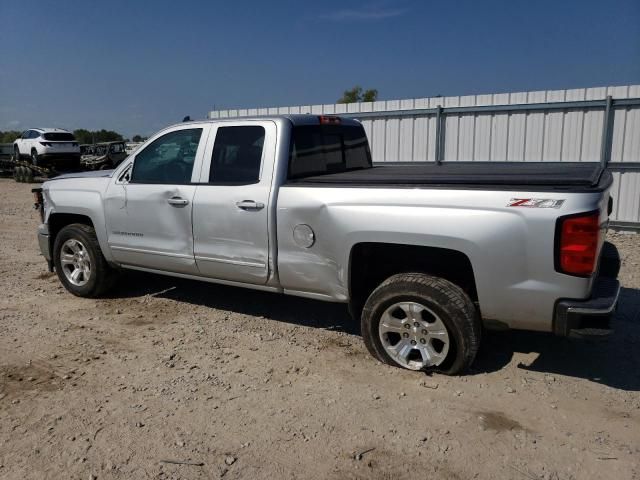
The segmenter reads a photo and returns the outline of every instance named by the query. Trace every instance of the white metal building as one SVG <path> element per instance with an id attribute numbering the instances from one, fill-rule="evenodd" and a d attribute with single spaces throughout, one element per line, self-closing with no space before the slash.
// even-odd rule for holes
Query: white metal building
<path id="1" fill-rule="evenodd" d="M 369 138 L 374 162 L 463 161 L 489 162 L 494 161 L 526 162 L 531 161 L 603 162 L 614 174 L 613 198 L 615 203 L 612 219 L 620 228 L 640 229 L 640 85 L 445 97 L 438 97 L 343 104 L 333 104 L 210 111 L 209 118 L 222 118 L 295 113 L 344 114 L 361 120 Z"/>

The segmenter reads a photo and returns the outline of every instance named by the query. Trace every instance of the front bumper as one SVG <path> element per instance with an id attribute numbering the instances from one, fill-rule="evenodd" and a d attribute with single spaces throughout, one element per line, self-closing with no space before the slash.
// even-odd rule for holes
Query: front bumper
<path id="1" fill-rule="evenodd" d="M 49 230 L 47 224 L 41 224 L 38 228 L 38 241 L 41 253 L 47 261 L 50 271 L 53 271 L 53 262 L 51 252 L 51 247 Z"/>
<path id="2" fill-rule="evenodd" d="M 561 336 L 605 336 L 611 333 L 610 320 L 617 306 L 620 289 L 620 284 L 616 277 L 620 268 L 620 259 L 616 246 L 607 242 L 603 248 L 598 277 L 594 280 L 591 297 L 585 300 L 562 299 L 556 303 L 554 323 L 554 333 Z"/>

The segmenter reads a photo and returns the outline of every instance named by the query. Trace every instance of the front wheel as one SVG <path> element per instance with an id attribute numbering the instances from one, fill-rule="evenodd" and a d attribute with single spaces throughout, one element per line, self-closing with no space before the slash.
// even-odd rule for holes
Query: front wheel
<path id="1" fill-rule="evenodd" d="M 104 294 L 114 283 L 115 273 L 105 260 L 100 248 L 94 229 L 90 226 L 83 224 L 72 224 L 63 228 L 56 237 L 53 251 L 55 268 L 59 279 L 65 288 L 71 293 L 77 296 L 94 298 Z"/>
<path id="2" fill-rule="evenodd" d="M 32 149 L 31 154 L 31 162 L 33 166 L 38 166 L 39 164 L 39 160 L 37 152 L 35 149 Z"/>
<path id="3" fill-rule="evenodd" d="M 467 294 L 458 286 L 444 279 L 419 273 L 406 273 L 392 276 L 375 289 L 364 306 L 361 319 L 362 336 L 369 352 L 377 359 L 390 365 L 413 370 L 429 370 L 454 375 L 462 372 L 472 364 L 479 346 L 481 330 L 477 309 Z"/>

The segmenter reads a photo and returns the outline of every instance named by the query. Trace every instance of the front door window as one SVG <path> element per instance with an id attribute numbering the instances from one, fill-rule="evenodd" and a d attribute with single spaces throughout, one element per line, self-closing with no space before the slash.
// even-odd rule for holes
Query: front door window
<path id="1" fill-rule="evenodd" d="M 202 132 L 201 128 L 194 129 L 183 129 L 167 133 L 154 141 L 135 157 L 130 183 L 186 185 L 190 183 L 196 153 Z"/>

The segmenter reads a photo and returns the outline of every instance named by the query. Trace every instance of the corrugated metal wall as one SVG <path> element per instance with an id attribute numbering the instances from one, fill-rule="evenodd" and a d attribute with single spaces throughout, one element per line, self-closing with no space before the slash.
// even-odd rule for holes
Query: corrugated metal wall
<path id="1" fill-rule="evenodd" d="M 625 86 L 448 97 L 440 97 L 345 104 L 334 104 L 211 111 L 210 118 L 222 118 L 295 113 L 334 114 L 346 114 L 362 121 L 370 141 L 374 162 L 412 162 L 436 160 L 438 139 L 436 108 L 477 107 L 512 105 L 539 105 L 535 110 L 459 112 L 446 114 L 442 123 L 442 151 L 440 155 L 442 161 L 512 161 L 516 162 L 563 161 L 597 162 L 601 160 L 603 123 L 606 117 L 604 108 L 591 106 L 541 109 L 539 104 L 604 100 L 610 95 L 614 100 L 640 98 L 640 85 Z M 609 167 L 614 175 L 613 196 L 616 203 L 612 220 L 640 226 L 640 105 L 636 104 L 614 108 L 611 115 L 612 125 Z"/>

